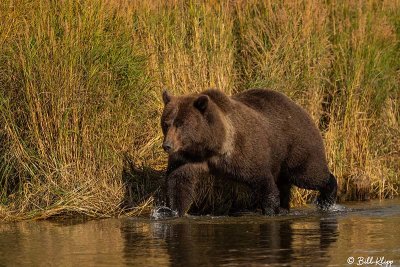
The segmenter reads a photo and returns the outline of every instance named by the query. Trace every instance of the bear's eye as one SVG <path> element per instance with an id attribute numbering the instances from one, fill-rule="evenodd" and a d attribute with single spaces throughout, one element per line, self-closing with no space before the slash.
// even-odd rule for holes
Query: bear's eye
<path id="1" fill-rule="evenodd" d="M 175 120 L 174 126 L 177 128 L 181 127 L 183 125 L 183 121 L 177 120 L 176 122 Z"/>

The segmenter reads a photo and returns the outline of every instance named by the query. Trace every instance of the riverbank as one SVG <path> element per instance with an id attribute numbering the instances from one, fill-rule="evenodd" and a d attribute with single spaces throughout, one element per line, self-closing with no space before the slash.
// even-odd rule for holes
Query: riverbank
<path id="1" fill-rule="evenodd" d="M 338 179 L 340 200 L 395 197 L 399 195 L 400 119 L 400 5 L 398 1 L 372 1 L 366 2 L 330 1 L 326 3 L 312 0 L 283 2 L 279 1 L 237 1 L 198 3 L 194 1 L 71 1 L 28 1 L 16 3 L 6 0 L 0 4 L 0 138 L 0 217 L 6 220 L 43 218 L 81 214 L 92 217 L 108 217 L 130 212 L 150 209 L 161 192 L 162 173 L 166 164 L 166 157 L 161 148 L 162 136 L 158 120 L 162 109 L 161 91 L 165 86 L 178 95 L 213 87 L 230 94 L 254 87 L 268 87 L 285 93 L 308 110 L 323 134 L 331 170 Z M 199 211 L 218 206 L 229 209 L 231 191 L 246 203 L 246 189 L 233 184 L 228 191 L 210 178 L 204 185 L 199 196 Z M 292 205 L 300 205 L 313 199 L 314 193 L 295 189 Z"/>

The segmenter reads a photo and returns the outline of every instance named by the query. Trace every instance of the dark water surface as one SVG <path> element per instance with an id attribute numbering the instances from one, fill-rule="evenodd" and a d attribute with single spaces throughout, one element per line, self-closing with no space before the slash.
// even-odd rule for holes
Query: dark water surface
<path id="1" fill-rule="evenodd" d="M 169 266 L 309 266 L 400 266 L 400 200 L 393 200 L 350 203 L 343 204 L 339 210 L 323 214 L 316 211 L 314 207 L 295 209 L 287 216 L 266 217 L 255 215 L 249 215 L 238 217 L 211 217 L 207 216 L 165 220 L 155 220 L 131 218 L 102 220 L 83 222 L 72 221 L 54 222 L 47 221 L 14 223 L 0 223 L 0 266 Z M 363 256 L 364 262 L 360 261 Z"/>

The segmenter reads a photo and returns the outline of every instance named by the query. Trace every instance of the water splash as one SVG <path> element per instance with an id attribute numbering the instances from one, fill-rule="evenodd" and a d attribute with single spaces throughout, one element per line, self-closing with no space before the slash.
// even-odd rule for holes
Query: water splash
<path id="1" fill-rule="evenodd" d="M 328 210 L 328 211 L 337 212 L 343 212 L 350 211 L 353 209 L 337 204 L 335 204 L 331 206 Z"/>
<path id="2" fill-rule="evenodd" d="M 178 213 L 168 207 L 164 206 L 159 206 L 157 207 L 156 207 L 152 210 L 150 215 L 151 219 L 159 220 L 162 219 L 177 217 Z"/>
<path id="3" fill-rule="evenodd" d="M 317 204 L 317 206 L 318 210 L 322 212 L 347 212 L 352 210 L 352 209 L 338 204 L 334 204 L 330 206 L 320 207 L 319 208 Z"/>

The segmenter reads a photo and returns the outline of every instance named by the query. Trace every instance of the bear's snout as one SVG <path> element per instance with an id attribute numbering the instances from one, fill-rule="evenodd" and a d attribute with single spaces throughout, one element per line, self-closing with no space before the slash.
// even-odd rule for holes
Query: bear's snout
<path id="1" fill-rule="evenodd" d="M 171 143 L 166 141 L 164 141 L 162 147 L 164 150 L 165 151 L 168 153 L 168 152 L 172 151 L 172 147 L 173 148 Z"/>
<path id="2" fill-rule="evenodd" d="M 176 152 L 182 148 L 181 142 L 180 139 L 180 131 L 175 127 L 170 127 L 166 133 L 165 132 L 164 140 L 162 146 L 163 150 L 169 154 L 175 153 Z"/>

